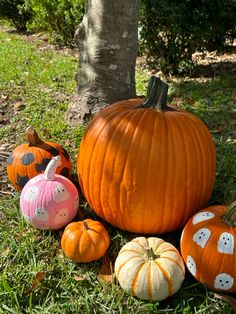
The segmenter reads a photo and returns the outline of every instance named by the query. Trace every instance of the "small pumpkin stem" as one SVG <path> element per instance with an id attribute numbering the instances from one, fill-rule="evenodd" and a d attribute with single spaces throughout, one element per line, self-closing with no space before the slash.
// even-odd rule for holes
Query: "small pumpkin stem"
<path id="1" fill-rule="evenodd" d="M 44 173 L 44 177 L 48 180 L 54 180 L 55 178 L 55 174 L 56 170 L 61 164 L 61 158 L 60 156 L 56 156 L 51 159 L 51 160 L 48 164 L 46 168 Z"/>
<path id="2" fill-rule="evenodd" d="M 159 79 L 161 78 L 152 75 L 148 83 L 147 95 L 146 99 L 144 103 L 138 106 L 140 108 L 152 108 L 157 110 L 161 110 L 172 111 L 175 110 L 167 105 L 168 84 L 167 84 Z"/>
<path id="3" fill-rule="evenodd" d="M 225 213 L 222 217 L 222 221 L 228 224 L 233 227 L 234 226 L 236 226 L 236 201 L 235 201 L 230 205 L 229 205 Z"/>
<path id="4" fill-rule="evenodd" d="M 86 221 L 83 221 L 83 228 L 84 230 L 88 230 L 89 228 L 89 227 Z"/>
<path id="5" fill-rule="evenodd" d="M 39 138 L 39 137 L 35 129 L 31 126 L 29 126 L 26 130 L 26 139 L 29 145 L 29 147 L 34 146 L 38 146 L 44 142 Z"/>
<path id="6" fill-rule="evenodd" d="M 154 260 L 160 257 L 160 256 L 155 254 L 152 247 L 150 248 L 151 247 L 147 247 L 145 248 L 146 252 L 146 258 L 149 260 Z"/>

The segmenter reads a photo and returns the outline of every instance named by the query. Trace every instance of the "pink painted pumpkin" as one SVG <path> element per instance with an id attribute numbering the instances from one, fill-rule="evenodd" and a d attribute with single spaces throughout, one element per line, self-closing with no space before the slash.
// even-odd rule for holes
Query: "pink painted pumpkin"
<path id="1" fill-rule="evenodd" d="M 45 170 L 44 174 L 41 174 L 29 180 L 23 188 L 20 199 L 20 206 L 23 216 L 29 221 L 38 229 L 59 229 L 63 227 L 73 220 L 78 210 L 79 202 L 79 197 L 78 192 L 74 184 L 70 180 L 59 174 L 55 174 L 56 168 L 61 165 L 61 156 L 57 156 L 52 158 Z"/>

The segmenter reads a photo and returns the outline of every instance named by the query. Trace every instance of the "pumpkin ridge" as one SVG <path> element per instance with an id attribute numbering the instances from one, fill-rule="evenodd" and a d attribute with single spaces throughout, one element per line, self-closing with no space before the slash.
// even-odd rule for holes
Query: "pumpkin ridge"
<path id="1" fill-rule="evenodd" d="M 122 249 L 119 254 L 124 253 L 130 252 L 138 254 L 141 254 L 140 251 L 138 251 L 130 249 L 123 249 L 125 250 Z"/>
<path id="2" fill-rule="evenodd" d="M 194 151 L 193 155 L 196 159 L 197 164 L 200 164 L 202 159 L 201 157 L 203 156 L 204 152 L 202 148 L 201 140 L 200 140 L 198 132 L 196 129 L 196 125 L 192 119 L 188 119 L 188 121 L 186 121 L 187 119 L 185 118 L 185 125 L 186 127 L 189 131 L 190 137 L 191 135 L 193 146 L 192 144 L 193 153 Z M 198 200 L 194 200 L 196 204 L 196 208 L 200 208 L 201 202 L 203 195 L 203 191 L 201 186 L 201 182 L 203 182 L 204 177 L 202 171 L 198 167 L 194 167 L 196 168 L 196 174 L 198 183 L 197 184 L 197 190 Z M 199 149 L 200 149 L 200 152 L 199 153 Z M 198 149 L 195 148 L 198 147 Z"/>
<path id="3" fill-rule="evenodd" d="M 157 260 L 153 260 L 153 261 L 156 265 L 161 271 L 162 272 L 165 279 L 167 283 L 168 287 L 168 294 L 171 295 L 173 294 L 173 280 L 171 280 L 171 279 L 168 272 L 165 268 L 161 266 Z"/>
<path id="4" fill-rule="evenodd" d="M 67 241 L 71 239 L 69 239 L 69 235 L 73 236 L 73 232 L 70 230 L 66 230 L 66 233 L 67 237 L 63 237 L 63 242 L 62 246 L 64 249 L 64 251 L 67 247 L 68 244 L 69 246 L 70 247 L 71 247 L 70 244 L 67 243 L 70 241 Z M 74 247 L 72 251 L 69 252 L 73 253 L 69 255 L 76 256 L 77 258 L 77 253 L 79 250 L 79 245 L 78 245 Z M 77 238 L 76 241 L 78 243 L 79 243 L 78 240 L 80 240 L 81 236 L 81 233 L 76 232 L 76 233 L 73 238 Z"/>
<path id="5" fill-rule="evenodd" d="M 85 183 L 86 187 L 86 192 L 87 190 L 86 198 L 88 202 L 92 208 L 97 207 L 92 204 L 96 204 L 94 202 L 94 196 L 92 192 L 93 190 L 88 187 L 88 184 L 92 185 L 95 174 L 92 170 L 92 161 L 94 157 L 96 159 L 95 153 L 96 149 L 96 147 L 98 144 L 99 138 L 99 134 L 104 131 L 104 129 L 116 116 L 114 112 L 110 112 L 105 118 L 107 119 L 104 123 L 100 125 L 100 130 L 97 129 L 99 128 L 90 129 L 88 133 L 87 131 L 85 135 L 85 140 L 89 141 L 92 136 L 93 133 L 96 133 L 96 137 L 94 142 L 93 143 L 93 147 L 92 152 L 86 151 L 86 153 L 82 160 L 86 160 L 86 157 L 89 161 L 88 160 L 87 174 L 85 171 L 80 165 L 81 160 L 80 155 L 80 151 L 79 153 L 78 170 L 79 174 L 82 168 L 83 172 L 87 175 L 86 176 L 82 181 L 82 187 Z M 101 200 L 99 196 L 99 201 L 100 205 L 99 208 L 100 212 L 100 216 L 105 217 L 105 215 L 101 204 Z M 89 184 L 89 178 L 92 177 L 92 183 Z M 93 121 L 97 120 L 96 116 Z M 100 188 L 100 192 L 101 190 L 101 186 L 99 186 Z M 109 120 L 111 115 L 111 120 Z"/>
<path id="6" fill-rule="evenodd" d="M 162 146 L 162 143 L 164 143 L 163 147 L 165 147 L 165 151 L 164 149 L 161 150 L 161 154 L 162 153 L 160 157 L 161 163 L 160 161 L 161 165 L 164 159 L 165 161 L 165 156 L 168 156 L 166 161 L 165 168 L 165 172 L 166 174 L 165 179 L 163 182 L 163 191 L 161 207 L 164 210 L 161 210 L 162 215 L 161 216 L 160 221 L 166 221 L 165 219 L 166 213 L 169 217 L 169 213 L 165 210 L 166 203 L 166 199 L 167 189 L 169 190 L 169 186 L 168 188 L 169 183 L 167 178 L 169 178 L 168 174 L 170 166 L 169 165 L 169 159 L 170 154 L 168 154 L 168 142 L 169 138 L 168 133 L 168 123 L 167 118 L 165 114 L 162 114 L 162 120 L 164 123 L 163 131 L 164 130 L 165 130 L 164 134 L 160 134 L 161 140 L 160 146 Z M 167 219 L 170 220 L 170 219 L 171 218 Z M 171 184 L 172 186 L 172 181 Z"/>
<path id="7" fill-rule="evenodd" d="M 146 146 L 148 147 L 147 151 L 149 152 L 147 155 L 147 163 L 146 163 L 148 166 L 146 170 L 144 188 L 147 188 L 148 186 L 148 182 L 150 182 L 150 181 L 149 177 L 153 175 L 150 170 L 151 164 L 150 159 L 151 161 L 151 154 L 153 146 L 153 137 L 149 137 L 149 140 L 147 144 L 146 142 Z M 147 210 L 144 210 L 143 217 L 143 222 L 144 226 L 150 221 L 151 221 L 148 216 L 149 216 L 149 214 Z M 155 127 L 157 120 L 156 116 L 150 115 L 150 119 L 153 118 L 154 122 L 151 124 L 149 120 L 148 122 L 151 126 L 152 125 L 152 130 L 151 132 L 153 135 Z M 144 209 L 147 205 L 147 193 L 144 193 L 143 204 Z M 149 114 L 149 111 L 148 112 Z"/>
<path id="8" fill-rule="evenodd" d="M 132 115 L 128 122 L 129 125 L 131 125 L 135 124 L 135 130 L 131 137 L 130 138 L 129 147 L 127 151 L 127 156 L 126 161 L 124 164 L 123 176 L 122 177 L 120 181 L 120 187 L 123 182 L 124 182 L 126 176 L 127 170 L 127 160 L 135 138 L 135 135 L 138 131 L 138 127 L 140 123 L 142 123 L 143 120 L 147 113 L 147 110 L 143 110 L 142 114 L 140 114 L 140 111 L 132 111 Z M 125 207 L 128 206 L 129 200 L 129 193 L 128 193 L 126 201 Z M 126 225 L 126 221 L 125 223 L 126 217 L 124 216 L 122 218 L 124 222 L 124 226 L 122 228 L 123 230 Z M 123 116 L 126 117 L 130 112 L 131 111 L 127 109 L 125 112 L 127 113 Z M 115 132 L 118 127 L 117 125 L 116 128 L 114 131 L 113 136 L 115 135 Z M 137 145 L 138 148 L 140 145 L 140 140 L 139 143 Z M 125 186 L 123 183 L 123 188 L 125 188 Z M 107 148 L 107 152 L 108 150 L 108 149 L 109 145 Z M 119 224 L 116 225 L 119 227 Z M 138 155 L 139 154 L 135 155 L 138 156 Z M 121 202 L 121 200 L 118 201 Z"/>
<path id="9" fill-rule="evenodd" d="M 170 190 L 172 191 L 171 194 L 174 194 L 174 191 L 176 174 L 177 167 L 176 166 L 175 158 L 172 157 L 176 155 L 176 149 L 174 139 L 173 131 L 172 129 L 173 127 L 169 120 L 170 119 L 166 117 L 168 127 L 169 136 L 167 137 L 168 139 L 168 147 L 172 147 L 172 154 L 168 154 L 168 169 L 170 171 L 172 175 L 173 176 L 173 180 L 171 183 L 171 188 Z M 172 209 L 174 206 L 174 198 L 172 198 L 172 202 L 171 207 Z M 171 171 L 169 169 L 170 169 L 170 165 L 172 166 L 171 169 Z M 169 162 L 169 158 L 171 159 Z"/>
<path id="10" fill-rule="evenodd" d="M 212 240 L 212 239 L 217 237 L 218 239 L 218 234 L 219 226 L 217 225 L 211 225 L 211 236 L 208 241 L 209 241 L 206 245 L 204 249 L 201 251 L 203 251 L 201 257 L 201 262 L 199 265 L 199 269 L 202 269 L 202 264 L 205 259 L 207 261 L 214 260 L 214 256 L 212 260 L 211 256 L 215 254 L 214 250 L 213 250 L 209 248 L 208 250 L 208 245 Z M 222 265 L 224 265 L 223 260 L 226 256 L 225 254 L 221 254 L 222 259 L 221 262 L 221 263 L 216 264 L 215 267 L 218 268 L 217 273 L 219 273 Z M 205 224 L 201 227 L 206 227 L 209 225 L 205 225 Z M 215 216 L 212 220 L 213 221 L 215 220 Z M 205 258 L 204 256 L 205 254 Z"/>
<path id="11" fill-rule="evenodd" d="M 147 238 L 143 237 L 139 237 L 137 238 L 136 238 L 132 240 L 131 241 L 131 242 L 136 243 L 141 247 L 142 251 L 145 251 L 145 247 L 148 246 L 149 248 L 149 244 Z M 141 242 L 143 241 L 147 242 L 145 244 Z"/>
<path id="12" fill-rule="evenodd" d="M 116 136 L 116 132 L 118 132 L 118 128 L 121 123 L 122 123 L 122 119 L 119 119 L 126 115 L 126 112 L 121 112 L 114 117 L 114 119 L 110 120 L 111 125 L 112 124 L 116 124 L 116 128 L 113 131 L 108 144 L 106 148 L 105 154 L 103 155 L 103 159 L 101 171 L 101 175 L 102 179 L 100 182 L 100 188 L 99 199 L 101 203 L 101 207 L 107 207 L 111 210 L 109 210 L 109 215 L 110 217 L 110 214 L 113 218 L 113 212 L 111 209 L 112 207 L 109 202 L 110 187 L 110 183 L 109 185 L 107 194 L 105 198 L 105 204 L 108 204 L 104 206 L 104 198 L 102 193 L 102 188 L 101 188 L 104 184 L 104 178 L 107 176 L 103 174 L 106 170 L 104 165 L 106 165 L 106 159 L 109 158 L 109 154 L 108 153 L 112 146 L 112 142 L 113 140 Z M 106 212 L 103 211 L 104 215 L 104 218 L 108 221 L 110 221 L 109 217 L 108 218 L 106 216 Z M 114 165 L 114 161 L 113 159 L 113 163 Z M 121 216 L 120 213 L 119 216 Z M 116 208 L 115 211 L 117 210 Z"/>
<path id="13" fill-rule="evenodd" d="M 216 169 L 215 161 L 215 157 L 213 160 L 212 156 L 212 153 L 216 154 L 213 140 L 208 134 L 206 131 L 207 129 L 206 125 L 200 120 L 200 122 L 202 125 L 201 129 L 197 123 L 196 125 L 196 119 L 199 123 L 199 119 L 192 115 L 190 115 L 190 120 L 194 126 L 195 133 L 197 138 L 198 138 L 199 144 L 201 148 L 202 156 L 208 155 L 207 156 L 207 160 L 206 158 L 202 158 L 204 161 L 206 165 L 207 162 L 207 167 L 203 168 L 208 172 L 204 173 L 203 174 L 203 180 L 205 176 L 205 180 L 202 182 L 209 182 L 209 181 L 213 184 L 207 186 L 211 186 L 211 189 L 208 188 L 208 197 L 205 196 L 205 198 L 202 197 L 201 202 L 202 205 L 200 207 L 204 206 L 205 204 L 208 200 L 213 188 L 213 186 L 215 179 L 215 167 Z M 201 144 L 203 140 L 206 148 L 206 152 L 205 149 L 204 151 Z M 200 139 L 200 135 L 201 133 L 201 137 Z M 195 123 L 192 122 L 195 121 Z"/>
<path id="14" fill-rule="evenodd" d="M 129 257 L 128 261 L 127 259 L 120 265 L 119 266 L 118 270 L 116 272 L 116 277 L 118 277 L 120 272 L 127 262 L 128 262 L 133 259 L 137 258 L 137 256 L 131 256 L 133 257 Z M 119 255 L 123 252 L 121 251 L 120 251 L 118 256 L 119 258 Z M 142 264 L 146 262 L 144 261 L 143 261 Z"/>
<path id="15" fill-rule="evenodd" d="M 185 191 L 184 200 L 182 200 L 182 208 L 185 209 L 181 211 L 181 216 L 178 218 L 182 225 L 184 223 L 183 219 L 186 214 L 187 203 L 188 197 L 188 189 L 186 189 L 186 178 L 188 178 L 188 168 L 189 168 L 187 155 L 187 149 L 185 141 L 182 142 L 182 147 L 184 152 L 183 154 L 184 158 L 183 165 L 184 172 L 182 176 L 182 178 L 184 181 Z M 180 122 L 179 119 L 176 119 L 176 124 L 178 127 L 179 133 L 180 133 L 182 138 L 184 138 L 185 132 L 184 128 L 183 130 L 183 126 Z"/>
<path id="16" fill-rule="evenodd" d="M 123 175 L 120 179 L 120 183 L 118 186 L 116 185 L 115 193 L 116 191 L 115 197 L 117 201 L 117 206 L 116 210 L 119 214 L 119 219 L 121 223 L 121 225 L 118 221 L 118 225 L 120 225 L 126 226 L 125 219 L 126 221 L 123 211 L 122 212 L 123 206 L 121 205 L 122 201 L 120 197 L 119 198 L 119 193 L 121 189 L 121 187 L 123 183 L 125 167 L 126 167 L 126 161 L 124 161 L 122 169 L 120 171 Z M 113 173 L 116 165 L 117 160 L 119 156 L 120 151 L 122 148 L 124 140 L 126 140 L 124 136 L 122 137 L 118 136 L 119 138 L 119 147 L 117 144 L 117 149 L 115 158 L 113 160 L 113 167 L 111 171 L 111 173 Z M 127 110 L 123 116 L 123 118 L 127 119 L 128 121 L 127 126 L 126 124 L 125 130 L 128 130 L 132 122 L 132 118 L 135 117 L 135 112 L 131 111 L 127 109 Z M 124 121 L 121 119 L 114 130 L 113 136 L 115 137 L 116 136 L 116 132 L 118 133 L 120 132 L 119 127 L 120 124 Z M 111 185 L 109 185 L 108 198 L 109 199 L 110 199 L 109 195 L 111 192 Z M 132 140 L 132 138 L 129 143 L 129 147 Z M 111 207 L 109 203 L 110 208 L 112 208 L 112 205 Z M 118 220 L 117 218 L 116 221 Z"/>
<path id="17" fill-rule="evenodd" d="M 176 260 L 175 260 L 168 256 L 162 256 L 162 253 L 160 257 L 162 259 L 166 259 L 171 261 L 176 265 L 179 267 L 183 274 L 184 274 L 184 272 L 183 268 L 182 268 L 180 263 Z"/>
<path id="18" fill-rule="evenodd" d="M 153 263 L 150 263 L 150 266 L 148 272 L 148 293 L 149 301 L 153 300 L 152 299 L 152 294 L 153 296 L 152 290 L 153 286 L 152 288 L 152 276 L 151 271 L 153 267 Z"/>
<path id="19" fill-rule="evenodd" d="M 136 123 L 135 128 L 135 130 L 133 134 L 132 135 L 131 139 L 129 143 L 129 146 L 127 150 L 127 156 L 125 164 L 124 162 L 124 166 L 123 175 L 121 180 L 122 184 L 124 181 L 126 176 L 128 164 L 127 161 L 129 154 L 130 156 L 130 151 L 132 147 L 133 143 L 135 139 L 135 135 L 137 134 L 139 125 L 142 121 L 144 115 L 146 111 L 144 109 L 141 116 L 140 113 L 140 111 L 136 111 L 132 112 L 133 114 L 133 115 L 130 120 L 129 123 L 132 124 Z M 126 191 L 126 207 L 128 203 L 127 193 Z M 123 188 L 125 188 L 125 185 L 123 184 Z M 125 219 L 126 220 L 124 216 L 124 221 L 125 222 Z M 137 118 L 137 121 L 132 121 L 135 120 L 136 120 Z M 124 224 L 124 226 L 127 224 L 125 223 Z M 127 189 L 126 190 L 127 192 Z M 121 199 L 120 200 L 121 202 Z"/>
<path id="20" fill-rule="evenodd" d="M 208 149 L 208 145 L 205 140 L 205 134 L 203 137 L 201 131 L 198 125 L 196 125 L 196 118 L 191 116 L 191 120 L 190 118 L 186 123 L 186 125 L 191 124 L 191 133 L 195 134 L 192 136 L 193 137 L 199 149 L 194 151 L 196 156 L 196 151 L 201 154 L 197 156 L 199 157 L 204 166 L 200 169 L 200 172 L 198 169 L 198 178 L 200 175 L 200 184 L 198 184 L 198 194 L 198 198 L 197 203 L 195 207 L 197 208 L 201 208 L 203 206 L 204 202 L 203 195 L 203 191 L 201 182 L 206 182 L 207 179 L 208 181 L 208 174 L 203 171 L 202 169 L 206 169 L 206 158 L 201 158 L 207 154 L 209 160 L 209 151 L 207 152 L 203 149 L 202 145 L 202 141 L 204 141 L 206 145 L 203 146 L 207 147 L 207 151 Z M 199 132 L 201 132 L 201 139 L 199 133 Z M 209 166 L 209 161 L 208 164 Z"/>
<path id="21" fill-rule="evenodd" d="M 137 289 L 138 279 L 140 278 L 138 278 L 140 273 L 142 269 L 145 265 L 145 261 L 144 260 L 141 264 L 140 266 L 139 264 L 139 269 L 138 267 L 134 278 L 132 284 L 132 294 L 135 295 L 136 295 L 135 289 Z"/>
<path id="22" fill-rule="evenodd" d="M 103 177 L 105 160 L 106 158 L 108 149 L 106 149 L 105 154 L 103 150 L 102 153 L 103 153 L 102 160 L 102 167 L 99 169 L 97 169 L 96 164 L 96 162 L 94 163 L 93 159 L 97 160 L 97 156 L 96 155 L 95 157 L 93 152 L 96 150 L 97 152 L 96 146 L 100 144 L 98 142 L 99 136 L 97 136 L 96 139 L 95 143 L 93 144 L 92 151 L 91 161 L 89 169 L 89 176 L 91 176 L 91 183 L 92 187 L 96 186 L 95 181 L 95 177 L 97 182 L 99 182 L 98 187 L 99 185 L 99 192 L 97 192 L 98 197 L 94 195 L 93 191 L 94 189 L 92 188 L 88 190 L 90 190 L 89 195 L 90 195 L 91 203 L 92 208 L 97 207 L 92 204 L 96 205 L 94 201 L 95 200 L 99 201 L 99 210 L 100 214 L 99 214 L 102 218 L 106 219 L 106 215 L 103 209 L 102 190 L 102 182 L 101 178 Z M 124 115 L 124 111 L 118 114 L 114 114 L 112 110 L 104 118 L 105 122 L 101 127 L 100 134 L 111 124 L 117 119 Z M 95 173 L 90 173 L 92 172 L 91 168 L 95 169 Z M 106 194 L 106 202 L 108 198 Z M 95 128 L 95 132 L 97 135 L 97 132 Z M 109 133 L 110 131 L 110 127 L 108 131 Z M 88 181 L 90 179 L 87 179 L 87 183 Z M 99 179 L 96 178 L 99 177 Z M 96 173 L 97 175 L 94 174 Z"/>
<path id="23" fill-rule="evenodd" d="M 196 166 L 197 159 L 196 158 L 197 153 L 196 152 L 196 147 L 199 147 L 198 152 L 201 151 L 201 155 L 202 157 L 203 155 L 203 151 L 202 147 L 201 142 L 199 142 L 198 132 L 195 131 L 195 123 L 193 123 L 190 127 L 190 121 L 189 116 L 183 115 L 179 118 L 183 121 L 180 122 L 183 129 L 187 130 L 188 135 L 191 139 L 188 144 L 188 145 L 192 147 L 188 149 L 192 152 L 190 157 L 186 152 L 186 160 L 188 161 L 188 165 L 187 169 L 194 169 L 195 173 L 194 174 L 194 182 L 197 175 L 197 182 L 199 179 L 199 170 Z M 201 202 L 202 194 L 201 181 L 198 183 L 194 183 L 197 188 L 198 193 L 187 193 L 189 187 L 187 184 L 187 180 L 186 182 L 186 195 L 185 211 L 183 212 L 183 216 L 181 220 L 181 221 L 186 222 L 188 215 L 188 211 L 190 210 L 186 210 L 186 209 L 190 209 L 192 211 L 199 208 Z M 201 168 L 205 168 L 205 160 L 203 157 L 203 161 L 204 167 Z M 198 195 L 198 199 L 195 198 L 195 195 Z M 200 169 L 201 174 L 202 174 L 202 170 Z M 188 177 L 188 173 L 186 177 L 187 179 Z M 200 159 L 201 160 L 202 160 L 201 156 Z M 200 193 L 199 195 L 199 191 L 200 189 Z"/>

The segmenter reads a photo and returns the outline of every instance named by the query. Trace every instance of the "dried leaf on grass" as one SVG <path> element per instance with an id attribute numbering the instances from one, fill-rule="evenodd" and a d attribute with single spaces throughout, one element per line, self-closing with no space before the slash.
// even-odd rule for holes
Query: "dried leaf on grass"
<path id="1" fill-rule="evenodd" d="M 232 309 L 235 314 L 236 312 L 236 299 L 230 296 L 216 293 L 214 293 L 214 297 L 218 299 L 220 299 L 227 303 L 230 307 L 231 306 Z"/>
<path id="2" fill-rule="evenodd" d="M 75 274 L 74 277 L 75 280 L 78 281 L 82 281 L 87 280 L 87 277 L 84 275 L 79 274 Z"/>
<path id="3" fill-rule="evenodd" d="M 35 290 L 43 279 L 45 275 L 45 272 L 38 272 L 35 277 L 31 286 L 28 290 L 25 291 L 25 295 L 31 294 L 30 293 L 34 290 Z"/>
<path id="4" fill-rule="evenodd" d="M 114 270 L 111 262 L 109 257 L 106 254 L 102 259 L 102 264 L 97 277 L 99 281 L 107 282 L 108 283 L 112 283 L 115 277 Z"/>

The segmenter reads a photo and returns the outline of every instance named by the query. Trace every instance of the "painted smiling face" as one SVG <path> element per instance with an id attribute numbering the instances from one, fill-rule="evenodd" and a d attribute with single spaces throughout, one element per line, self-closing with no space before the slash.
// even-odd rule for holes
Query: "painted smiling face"
<path id="1" fill-rule="evenodd" d="M 61 224 L 68 220 L 69 218 L 69 209 L 67 208 L 62 208 L 56 211 L 55 222 L 57 224 Z"/>
<path id="2" fill-rule="evenodd" d="M 211 235 L 211 231 L 207 228 L 202 228 L 200 229 L 195 233 L 193 237 L 193 241 L 197 243 L 197 244 L 203 248 L 205 247 Z"/>
<path id="3" fill-rule="evenodd" d="M 70 197 L 70 195 L 67 190 L 65 186 L 64 185 L 59 183 L 56 187 L 53 193 L 53 199 L 54 199 L 56 203 L 58 203 L 68 200 Z"/>
<path id="4" fill-rule="evenodd" d="M 49 215 L 47 209 L 39 207 L 38 206 L 35 210 L 34 217 L 34 219 L 37 219 L 39 221 L 45 222 L 49 219 Z"/>
<path id="5" fill-rule="evenodd" d="M 39 187 L 32 185 L 34 186 L 32 186 L 28 189 L 27 190 L 25 194 L 24 195 L 24 201 L 29 202 L 33 202 L 37 199 L 39 191 Z"/>
<path id="6" fill-rule="evenodd" d="M 221 273 L 217 275 L 214 281 L 214 286 L 216 289 L 223 290 L 227 290 L 231 289 L 234 283 L 234 278 L 230 275 L 226 273 Z"/>

